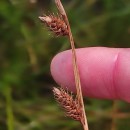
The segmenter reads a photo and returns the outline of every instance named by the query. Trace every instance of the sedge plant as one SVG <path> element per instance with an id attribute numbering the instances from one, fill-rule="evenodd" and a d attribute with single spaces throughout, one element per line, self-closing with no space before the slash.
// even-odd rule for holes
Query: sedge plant
<path id="1" fill-rule="evenodd" d="M 62 88 L 55 88 L 54 86 L 53 90 L 55 97 L 55 98 L 57 101 L 65 111 L 67 116 L 72 118 L 73 119 L 78 121 L 81 122 L 82 125 L 84 130 L 88 130 L 88 126 L 87 119 L 85 111 L 85 109 L 84 105 L 82 92 L 81 85 L 80 77 L 77 63 L 77 59 L 76 54 L 74 41 L 70 26 L 68 18 L 64 8 L 60 0 L 55 0 L 55 3 L 59 12 L 58 15 L 53 14 L 41 16 L 39 18 L 48 28 L 51 31 L 57 36 L 67 36 L 67 37 L 69 40 L 71 45 L 72 55 L 73 68 L 75 81 L 76 91 L 76 95 L 74 98 L 71 93 L 70 95 L 66 90 L 61 87 Z"/>

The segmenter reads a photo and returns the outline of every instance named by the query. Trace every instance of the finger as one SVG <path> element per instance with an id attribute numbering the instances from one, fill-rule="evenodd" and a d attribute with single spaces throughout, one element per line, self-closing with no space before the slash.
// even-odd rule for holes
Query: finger
<path id="1" fill-rule="evenodd" d="M 76 50 L 78 66 L 80 74 L 82 89 L 84 96 L 92 97 L 96 98 L 115 99 L 119 99 L 124 100 L 128 102 L 130 102 L 130 49 L 122 49 L 99 47 L 95 47 L 91 48 L 86 48 L 78 49 Z M 70 50 L 57 54 L 52 61 L 51 66 L 51 72 L 53 77 L 58 84 L 68 88 L 72 91 L 75 91 L 75 85 L 73 72 L 72 57 L 71 50 Z"/>

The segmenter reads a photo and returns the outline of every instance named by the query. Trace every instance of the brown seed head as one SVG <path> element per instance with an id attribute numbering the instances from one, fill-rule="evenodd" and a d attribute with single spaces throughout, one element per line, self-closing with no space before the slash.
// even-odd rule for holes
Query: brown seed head
<path id="1" fill-rule="evenodd" d="M 68 29 L 66 23 L 62 20 L 63 19 L 58 16 L 50 15 L 48 16 L 43 16 L 41 17 L 40 15 L 39 19 L 46 24 L 46 25 L 49 29 L 50 31 L 55 32 L 53 33 L 57 36 L 64 36 L 68 35 Z"/>
<path id="2" fill-rule="evenodd" d="M 73 119 L 81 122 L 82 118 L 82 113 L 80 105 L 78 103 L 77 99 L 73 99 L 72 95 L 69 95 L 68 92 L 66 92 L 63 88 L 59 88 L 59 89 L 54 87 L 53 90 L 53 91 L 55 98 L 60 105 L 66 112 L 66 114 L 67 116 L 72 118 Z"/>

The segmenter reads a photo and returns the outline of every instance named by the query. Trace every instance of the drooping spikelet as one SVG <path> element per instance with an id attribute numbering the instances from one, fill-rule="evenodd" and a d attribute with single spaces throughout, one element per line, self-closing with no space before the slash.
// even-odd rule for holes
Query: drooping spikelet
<path id="1" fill-rule="evenodd" d="M 73 119 L 81 122 L 82 118 L 82 113 L 80 105 L 79 106 L 78 101 L 77 99 L 73 99 L 72 95 L 69 95 L 68 92 L 66 92 L 63 88 L 59 88 L 59 89 L 54 87 L 53 90 L 53 91 L 55 98 L 60 105 L 65 111 L 66 112 L 66 116 L 71 117 Z"/>
<path id="2" fill-rule="evenodd" d="M 64 36 L 68 35 L 68 29 L 66 24 L 61 17 L 53 15 L 45 16 L 47 15 L 43 16 L 40 16 L 39 19 L 46 24 L 46 25 L 49 29 L 51 31 L 57 36 Z"/>

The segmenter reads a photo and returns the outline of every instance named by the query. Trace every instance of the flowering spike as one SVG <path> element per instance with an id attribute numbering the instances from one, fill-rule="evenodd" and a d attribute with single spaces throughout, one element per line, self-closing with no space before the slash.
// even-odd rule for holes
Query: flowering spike
<path id="1" fill-rule="evenodd" d="M 66 116 L 67 116 L 73 119 L 81 122 L 82 118 L 82 113 L 80 105 L 79 106 L 78 101 L 76 98 L 74 99 L 71 92 L 71 95 L 62 88 L 58 88 L 60 89 L 54 87 L 53 90 L 53 91 L 55 98 L 60 105 L 65 111 L 66 112 Z"/>
<path id="2" fill-rule="evenodd" d="M 53 13 L 53 15 L 45 16 L 47 15 L 43 16 L 39 16 L 39 19 L 46 24 L 46 25 L 49 29 L 51 31 L 57 36 L 65 36 L 69 34 L 68 32 L 68 28 L 66 24 L 62 19 L 61 17 L 57 16 L 56 17 Z"/>

